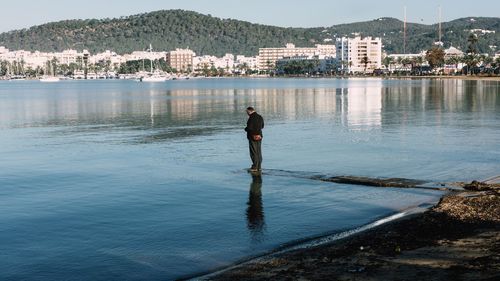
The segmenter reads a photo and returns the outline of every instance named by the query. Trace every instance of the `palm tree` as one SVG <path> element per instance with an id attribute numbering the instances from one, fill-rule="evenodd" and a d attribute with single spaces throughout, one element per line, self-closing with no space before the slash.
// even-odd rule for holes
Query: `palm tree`
<path id="1" fill-rule="evenodd" d="M 107 74 L 111 69 L 111 60 L 106 60 L 105 63 L 104 69 Z"/>
<path id="2" fill-rule="evenodd" d="M 13 61 L 11 65 L 12 67 L 12 71 L 10 71 L 14 74 L 12 75 L 18 75 L 18 65 L 17 61 Z"/>
<path id="3" fill-rule="evenodd" d="M 410 64 L 411 62 L 412 61 L 408 58 L 403 58 L 402 57 L 401 62 L 403 69 L 407 70 L 406 69 L 406 66 Z"/>
<path id="4" fill-rule="evenodd" d="M 398 66 L 399 71 L 401 68 L 402 65 L 403 67 L 403 59 L 402 57 L 398 57 L 396 61 Z"/>
<path id="5" fill-rule="evenodd" d="M 476 54 L 478 53 L 477 46 L 478 38 L 475 34 L 471 33 L 468 38 L 467 40 L 469 44 L 468 46 L 467 53 L 470 54 Z"/>
<path id="6" fill-rule="evenodd" d="M 345 74 L 345 70 L 348 66 L 349 62 L 348 64 L 348 61 L 344 60 L 340 60 L 342 61 L 340 62 L 342 75 Z"/>
<path id="7" fill-rule="evenodd" d="M 202 70 L 203 75 L 206 77 L 208 77 L 210 73 L 210 71 L 207 63 L 203 63 Z"/>
<path id="8" fill-rule="evenodd" d="M 477 64 L 479 59 L 477 56 L 478 51 L 477 48 L 478 37 L 475 34 L 471 33 L 468 38 L 467 40 L 468 42 L 467 55 L 464 56 L 465 62 L 467 65 L 467 74 L 472 74 L 472 68 L 473 68 L 478 65 Z"/>
<path id="9" fill-rule="evenodd" d="M 52 68 L 53 74 L 54 76 L 58 74 L 57 73 L 58 62 L 57 58 L 54 57 L 50 62 L 51 70 Z"/>
<path id="10" fill-rule="evenodd" d="M 24 59 L 21 59 L 19 63 L 18 64 L 20 69 L 19 70 L 19 71 L 21 75 L 25 75 L 25 71 L 24 66 L 25 68 L 25 63 Z"/>
<path id="11" fill-rule="evenodd" d="M 472 74 L 472 72 L 473 68 L 477 66 L 478 62 L 478 58 L 477 55 L 473 54 L 468 54 L 464 56 L 464 62 L 467 66 L 467 73 L 468 75 Z"/>
<path id="12" fill-rule="evenodd" d="M 497 57 L 491 64 L 492 68 L 496 69 L 496 68 L 500 67 L 500 57 Z"/>
<path id="13" fill-rule="evenodd" d="M 83 59 L 84 69 L 84 78 L 87 79 L 88 69 L 88 65 L 89 55 L 88 53 L 84 53 L 83 56 L 82 61 Z"/>
<path id="14" fill-rule="evenodd" d="M 78 66 L 79 70 L 80 70 L 82 69 L 83 59 L 81 56 L 78 56 L 76 59 L 76 63 Z"/>
<path id="15" fill-rule="evenodd" d="M 392 57 L 386 56 L 383 61 L 383 65 L 387 68 L 389 69 L 392 64 L 393 64 L 394 60 Z"/>
<path id="16" fill-rule="evenodd" d="M 266 63 L 268 73 L 270 73 L 272 64 L 270 60 L 267 60 Z"/>
<path id="17" fill-rule="evenodd" d="M 458 63 L 460 63 L 461 59 L 458 57 L 454 56 L 452 57 L 451 57 L 445 60 L 445 64 L 449 65 L 453 65 L 455 70 L 455 72 L 458 67 Z"/>
<path id="18" fill-rule="evenodd" d="M 481 56 L 483 65 L 486 66 L 490 65 L 490 67 L 493 62 L 495 60 L 490 56 Z"/>
<path id="19" fill-rule="evenodd" d="M 0 76 L 6 76 L 8 72 L 8 61 L 0 61 Z"/>
<path id="20" fill-rule="evenodd" d="M 360 63 L 364 65 L 364 73 L 366 73 L 368 64 L 370 63 L 368 56 L 365 54 L 361 59 Z"/>
<path id="21" fill-rule="evenodd" d="M 418 66 L 421 66 L 423 64 L 424 60 L 422 56 L 417 56 L 419 57 L 416 57 L 415 61 Z"/>
<path id="22" fill-rule="evenodd" d="M 28 66 L 25 70 L 25 75 L 29 77 L 36 77 L 36 72 L 32 67 Z"/>
<path id="23" fill-rule="evenodd" d="M 318 72 L 319 65 L 320 67 L 320 62 L 318 58 L 314 58 L 312 61 L 312 66 L 316 72 L 317 70 Z"/>

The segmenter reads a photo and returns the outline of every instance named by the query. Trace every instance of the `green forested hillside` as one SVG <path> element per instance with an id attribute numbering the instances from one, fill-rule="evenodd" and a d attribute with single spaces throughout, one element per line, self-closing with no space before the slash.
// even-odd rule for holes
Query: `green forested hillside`
<path id="1" fill-rule="evenodd" d="M 299 46 L 310 46 L 328 41 L 336 36 L 352 36 L 355 32 L 365 36 L 375 36 L 382 37 L 385 50 L 390 53 L 402 52 L 402 22 L 392 18 L 383 18 L 371 21 L 339 25 L 323 28 L 286 28 L 256 24 L 230 19 L 222 19 L 189 11 L 177 10 L 167 10 L 113 19 L 69 20 L 46 24 L 0 34 L 0 45 L 12 49 L 51 51 L 59 51 L 70 48 L 80 50 L 87 49 L 93 53 L 108 50 L 113 50 L 119 53 L 126 53 L 136 50 L 143 50 L 151 43 L 156 50 L 167 50 L 190 47 L 198 54 L 211 54 L 220 56 L 226 53 L 253 55 L 258 54 L 258 48 L 281 46 L 288 42 L 292 42 Z M 485 29 L 497 31 L 484 35 L 480 35 L 479 48 L 481 52 L 494 52 L 489 46 L 494 45 L 500 46 L 500 18 L 477 18 L 473 21 L 468 18 L 443 23 L 444 41 L 447 46 L 451 45 L 465 49 L 469 29 Z M 409 23 L 408 28 L 407 52 L 415 52 L 429 48 L 437 38 L 437 26 Z"/>
<path id="2" fill-rule="evenodd" d="M 474 32 L 479 36 L 478 46 L 479 52 L 492 53 L 500 49 L 500 18 L 464 18 L 442 23 L 442 40 L 446 47 L 453 46 L 466 51 L 467 45 L 467 39 L 470 33 L 470 30 L 479 29 L 495 31 L 495 33 L 482 34 L 481 32 Z M 389 53 L 402 53 L 403 49 L 403 22 L 393 18 L 382 18 L 365 22 L 336 25 L 328 29 L 332 36 L 349 36 L 357 32 L 364 36 L 369 36 L 382 37 L 385 50 Z M 428 49 L 438 40 L 438 24 L 427 25 L 412 23 L 407 23 L 407 52 L 413 53 Z M 490 46 L 497 46 L 497 48 L 490 48 Z"/>

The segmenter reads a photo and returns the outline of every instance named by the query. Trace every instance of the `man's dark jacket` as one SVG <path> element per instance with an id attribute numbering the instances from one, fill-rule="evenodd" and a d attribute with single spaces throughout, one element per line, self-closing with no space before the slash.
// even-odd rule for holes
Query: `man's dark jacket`
<path id="1" fill-rule="evenodd" d="M 264 127 L 264 121 L 261 115 L 260 115 L 255 112 L 249 116 L 245 130 L 247 133 L 247 138 L 252 141 L 252 136 L 255 135 L 261 135 L 262 137 L 262 130 Z"/>

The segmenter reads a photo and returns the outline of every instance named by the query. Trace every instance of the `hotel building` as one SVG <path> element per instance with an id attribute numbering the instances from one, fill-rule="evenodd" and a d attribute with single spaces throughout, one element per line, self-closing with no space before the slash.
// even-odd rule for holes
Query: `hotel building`
<path id="1" fill-rule="evenodd" d="M 177 50 L 171 51 L 166 54 L 166 61 L 168 65 L 180 72 L 192 71 L 194 66 L 193 59 L 196 55 L 192 50 L 188 49 L 180 49 L 178 48 Z"/>
<path id="2" fill-rule="evenodd" d="M 270 70 L 275 68 L 277 61 L 286 57 L 293 57 L 312 56 L 319 55 L 330 56 L 334 57 L 336 53 L 336 45 L 322 45 L 318 44 L 313 47 L 301 48 L 295 47 L 295 44 L 288 43 L 285 48 L 259 48 L 259 55 L 258 66 L 259 70 Z"/>
<path id="3" fill-rule="evenodd" d="M 372 72 L 373 70 L 381 68 L 382 62 L 382 43 L 380 38 L 367 37 L 363 38 L 359 37 L 351 38 L 341 37 L 343 38 L 336 38 L 337 58 L 340 62 L 340 70 L 350 72 Z M 365 65 L 363 61 L 366 56 L 368 62 L 365 70 Z"/>

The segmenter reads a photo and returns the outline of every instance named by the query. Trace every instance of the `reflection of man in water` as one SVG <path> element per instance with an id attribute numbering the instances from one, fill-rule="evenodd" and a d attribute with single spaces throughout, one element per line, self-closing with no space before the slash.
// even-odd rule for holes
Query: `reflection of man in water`
<path id="1" fill-rule="evenodd" d="M 262 130 L 264 127 L 264 121 L 261 115 L 258 114 L 253 107 L 248 107 L 246 111 L 248 116 L 249 116 L 245 130 L 247 133 L 247 137 L 249 141 L 250 156 L 253 163 L 251 169 L 250 167 L 250 172 L 258 172 L 261 170 L 262 156 L 261 150 L 262 134 Z"/>
<path id="2" fill-rule="evenodd" d="M 264 214 L 263 209 L 261 188 L 262 186 L 262 179 L 260 175 L 252 175 L 252 182 L 250 186 L 249 197 L 247 204 L 248 206 L 246 214 L 247 216 L 247 226 L 254 239 L 258 239 L 258 236 L 262 235 L 263 229 L 265 224 L 264 219 Z"/>

